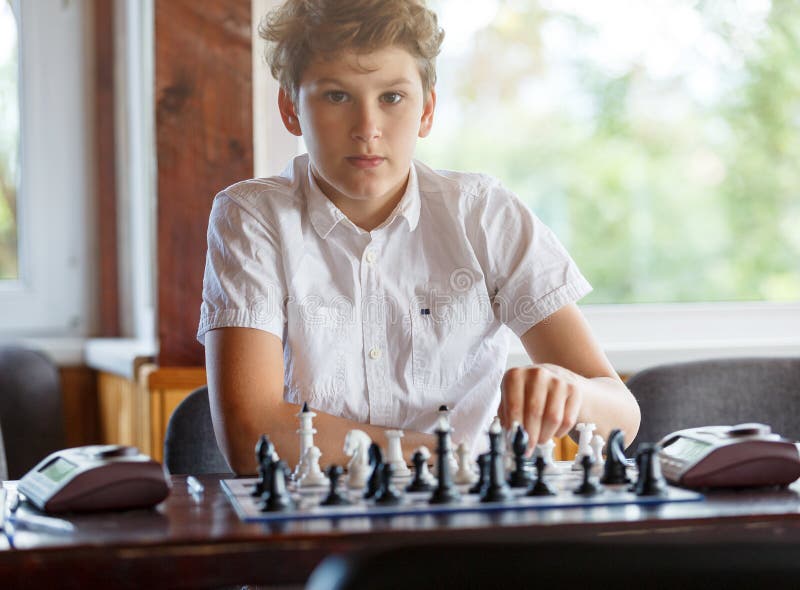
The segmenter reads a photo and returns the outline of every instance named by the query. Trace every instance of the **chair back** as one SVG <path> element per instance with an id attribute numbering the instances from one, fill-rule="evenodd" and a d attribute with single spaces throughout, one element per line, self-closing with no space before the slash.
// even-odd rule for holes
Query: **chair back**
<path id="1" fill-rule="evenodd" d="M 712 425 L 731 425 L 748 422 L 759 422 L 770 425 L 773 431 L 789 438 L 800 439 L 800 358 L 735 358 L 668 364 L 649 368 L 631 377 L 626 383 L 640 405 L 642 417 L 640 430 L 628 452 L 634 451 L 640 442 L 657 442 L 669 433 L 681 429 Z"/>
<path id="2" fill-rule="evenodd" d="M 8 473 L 6 457 L 3 441 L 2 431 L 0 428 L 0 483 L 8 478 Z"/>
<path id="3" fill-rule="evenodd" d="M 219 448 L 213 428 L 209 403 L 207 386 L 203 386 L 190 393 L 175 409 L 169 420 L 166 432 L 164 446 L 164 464 L 169 474 L 204 474 L 209 473 L 232 474 L 232 471 Z"/>
<path id="4" fill-rule="evenodd" d="M 62 393 L 59 372 L 54 363 L 40 352 L 16 346 L 0 346 L 0 424 L 5 450 L 7 478 L 18 479 L 49 454 L 66 446 Z"/>

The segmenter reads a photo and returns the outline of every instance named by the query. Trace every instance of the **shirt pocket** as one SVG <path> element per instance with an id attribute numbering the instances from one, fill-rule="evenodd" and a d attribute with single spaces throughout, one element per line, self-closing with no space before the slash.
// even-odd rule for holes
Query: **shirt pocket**
<path id="1" fill-rule="evenodd" d="M 295 391 L 296 403 L 308 402 L 314 409 L 339 415 L 344 405 L 344 396 L 347 389 L 347 376 L 346 353 L 348 342 L 347 319 L 340 308 L 321 305 L 303 305 L 289 302 L 287 309 L 289 326 L 288 335 L 292 358 L 289 390 Z"/>
<path id="2" fill-rule="evenodd" d="M 443 390 L 451 387 L 459 381 L 468 370 L 477 349 L 482 331 L 481 311 L 477 295 L 474 290 L 464 292 L 428 290 L 417 294 L 411 303 L 412 357 L 413 382 L 416 387 Z"/>

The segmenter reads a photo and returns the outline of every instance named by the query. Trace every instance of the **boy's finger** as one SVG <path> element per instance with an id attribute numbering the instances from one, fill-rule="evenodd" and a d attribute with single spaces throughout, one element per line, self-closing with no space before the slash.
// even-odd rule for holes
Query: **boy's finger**
<path id="1" fill-rule="evenodd" d="M 524 400 L 524 418 L 521 422 L 528 433 L 530 442 L 538 440 L 539 434 L 541 427 L 541 420 L 547 400 L 548 386 L 547 381 L 537 378 L 527 379 L 525 383 Z"/>
<path id="2" fill-rule="evenodd" d="M 538 440 L 532 440 L 533 445 L 543 443 L 554 436 L 556 432 L 562 425 L 567 394 L 567 385 L 563 382 L 555 380 L 551 383 L 547 398 L 547 404 L 542 415 L 541 426 Z"/>
<path id="3" fill-rule="evenodd" d="M 500 419 L 503 427 L 508 429 L 514 421 L 522 423 L 522 414 L 524 402 L 524 385 L 522 377 L 522 373 L 518 370 L 510 369 L 503 378 L 502 386 L 503 390 L 501 397 L 502 398 Z"/>
<path id="4" fill-rule="evenodd" d="M 577 422 L 581 402 L 581 398 L 579 393 L 573 386 L 569 386 L 568 393 L 564 409 L 564 414 L 561 428 L 557 431 L 556 436 L 564 436 L 570 432 Z"/>

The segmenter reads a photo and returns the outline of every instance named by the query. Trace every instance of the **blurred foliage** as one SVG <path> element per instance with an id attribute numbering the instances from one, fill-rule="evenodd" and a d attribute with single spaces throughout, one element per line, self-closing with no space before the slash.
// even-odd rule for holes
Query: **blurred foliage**
<path id="1" fill-rule="evenodd" d="M 702 40 L 668 74 L 653 72 L 652 63 L 634 51 L 631 58 L 609 66 L 596 56 L 602 36 L 595 22 L 559 8 L 564 3 L 527 0 L 496 0 L 496 14 L 474 31 L 469 49 L 448 55 L 446 48 L 439 61 L 437 118 L 431 138 L 419 143 L 417 156 L 435 167 L 485 172 L 498 177 L 515 192 L 557 233 L 595 288 L 586 303 L 636 303 L 751 300 L 800 301 L 800 1 L 775 0 L 767 4 L 758 27 L 740 13 L 742 2 L 672 2 L 676 10 L 691 10 L 692 22 L 702 23 Z M 430 2 L 448 32 L 447 0 Z M 569 41 L 551 48 L 556 31 Z M 711 92 L 701 91 L 712 77 Z"/>
<path id="2" fill-rule="evenodd" d="M 17 212 L 16 185 L 19 139 L 18 76 L 18 64 L 16 43 L 14 39 L 6 40 L 12 48 L 8 55 L 3 55 L 0 59 L 0 280 L 13 279 L 18 278 Z M 4 20 L 0 29 L 14 31 L 15 27 L 9 27 L 12 16 L 10 0 L 4 0 L 0 5 L 0 19 Z"/>

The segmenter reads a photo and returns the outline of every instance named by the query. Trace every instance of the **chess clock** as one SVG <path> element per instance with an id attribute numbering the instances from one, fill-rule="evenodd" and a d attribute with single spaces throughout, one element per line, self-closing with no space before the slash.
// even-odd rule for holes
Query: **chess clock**
<path id="1" fill-rule="evenodd" d="M 18 490 L 31 502 L 40 509 L 52 513 L 73 511 L 82 512 L 149 507 L 163 500 L 170 491 L 161 465 L 131 446 L 115 445 L 93 445 L 67 449 L 53 453 L 45 458 L 20 480 Z"/>
<path id="2" fill-rule="evenodd" d="M 749 423 L 732 426 L 710 426 L 681 430 L 667 436 L 660 442 L 661 450 L 659 454 L 662 473 L 670 483 L 689 488 L 741 488 L 765 486 L 786 486 L 800 477 L 800 454 L 796 443 L 771 432 L 770 427 L 763 424 Z"/>

